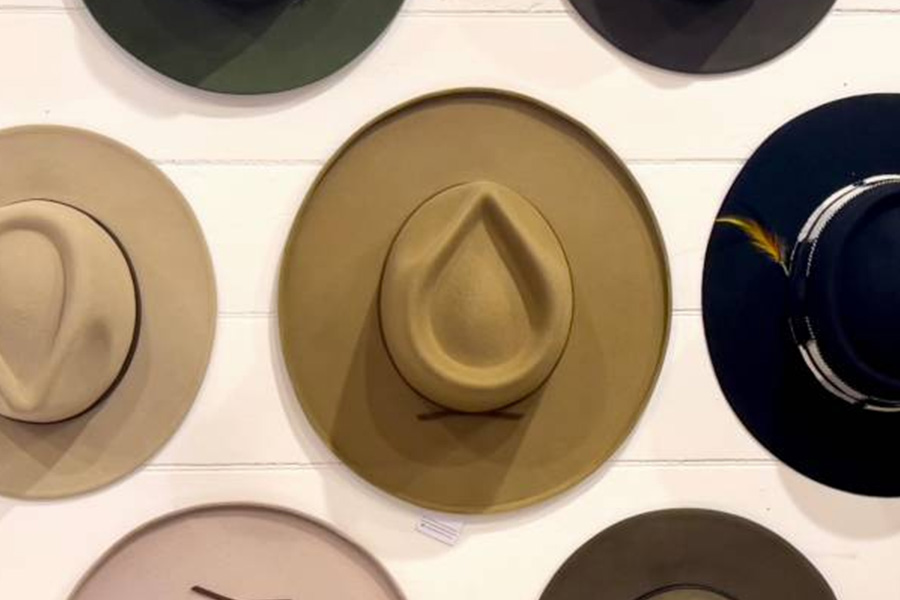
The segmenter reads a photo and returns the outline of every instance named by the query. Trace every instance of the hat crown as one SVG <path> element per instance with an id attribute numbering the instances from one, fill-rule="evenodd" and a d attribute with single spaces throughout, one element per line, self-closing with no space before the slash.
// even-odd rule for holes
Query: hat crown
<path id="1" fill-rule="evenodd" d="M 805 322 L 814 345 L 812 362 L 828 372 L 826 378 L 839 387 L 840 394 L 863 399 L 867 396 L 900 406 L 900 355 L 896 351 L 896 341 L 900 336 L 900 319 L 896 310 L 900 303 L 900 279 L 897 275 L 900 260 L 900 177 L 888 176 L 868 180 L 842 190 L 827 200 L 813 215 L 801 235 L 795 250 L 792 281 L 799 305 L 795 310 Z"/>
<path id="2" fill-rule="evenodd" d="M 472 182 L 445 189 L 422 204 L 405 223 L 394 242 L 383 271 L 379 313 L 385 342 L 397 369 L 411 386 L 431 401 L 457 412 L 489 412 L 519 401 L 537 389 L 553 371 L 567 343 L 573 312 L 572 281 L 563 248 L 549 224 L 531 203 L 515 191 L 493 182 Z"/>
<path id="3" fill-rule="evenodd" d="M 50 423 L 74 417 L 88 409 L 104 396 L 118 377 L 131 350 L 137 318 L 137 297 L 131 271 L 123 252 L 108 232 L 91 218 L 73 207 L 48 200 L 27 200 L 0 208 L 0 325 L 0 416 L 31 423 Z"/>

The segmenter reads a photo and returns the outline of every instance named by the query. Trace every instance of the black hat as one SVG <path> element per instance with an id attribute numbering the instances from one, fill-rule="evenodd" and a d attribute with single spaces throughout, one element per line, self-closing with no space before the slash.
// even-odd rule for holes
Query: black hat
<path id="1" fill-rule="evenodd" d="M 834 600 L 835 596 L 826 581 L 803 555 L 778 535 L 751 521 L 726 513 L 694 509 L 678 509 L 648 513 L 625 520 L 600 533 L 586 543 L 569 558 L 552 579 L 540 600 Z"/>
<path id="2" fill-rule="evenodd" d="M 719 73 L 744 69 L 772 59 L 797 43 L 827 14 L 835 0 L 570 0 L 576 9 L 592 28 L 618 48 L 640 60 L 665 69 L 693 73 Z"/>
<path id="3" fill-rule="evenodd" d="M 726 198 L 708 247 L 703 286 L 703 308 L 708 346 L 721 387 L 739 418 L 762 444 L 791 467 L 827 485 L 855 493 L 882 496 L 900 496 L 900 481 L 887 457 L 895 454 L 900 423 L 900 290 L 900 94 L 859 96 L 827 104 L 792 121 L 769 138 L 749 160 Z"/>

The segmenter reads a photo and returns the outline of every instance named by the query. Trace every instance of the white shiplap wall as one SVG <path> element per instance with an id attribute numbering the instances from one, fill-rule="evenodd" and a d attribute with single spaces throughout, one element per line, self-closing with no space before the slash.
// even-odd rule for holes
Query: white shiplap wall
<path id="1" fill-rule="evenodd" d="M 856 497 L 824 488 L 779 465 L 744 431 L 721 397 L 706 353 L 700 316 L 700 279 L 705 242 L 717 205 L 746 157 L 768 133 L 790 117 L 829 99 L 873 91 L 900 92 L 900 0 L 843 0 L 809 39 L 775 62 L 735 75 L 700 78 L 658 71 L 618 53 L 582 25 L 561 0 L 411 0 L 377 46 L 349 69 L 304 90 L 260 98 L 221 97 L 177 85 L 141 66 L 106 37 L 77 0 L 0 0 L 0 127 L 31 123 L 61 123 L 93 129 L 121 140 L 158 162 L 190 199 L 208 237 L 217 271 L 221 312 L 214 356 L 202 393 L 183 428 L 147 469 L 101 492 L 63 502 L 27 503 L 0 499 L 0 600 L 64 600 L 78 577 L 109 544 L 141 522 L 172 509 L 204 502 L 241 499 L 283 503 L 329 521 L 377 554 L 412 600 L 535 600 L 559 564 L 584 540 L 617 520 L 645 510 L 676 506 L 700 506 L 727 510 L 757 520 L 789 538 L 824 572 L 841 600 L 900 599 L 900 501 Z M 592 127 L 626 159 L 645 189 L 661 223 L 672 262 L 675 308 L 672 340 L 661 382 L 636 432 L 610 464 L 575 490 L 540 506 L 508 515 L 470 519 L 459 546 L 446 548 L 413 532 L 419 510 L 383 495 L 345 470 L 313 435 L 294 400 L 280 362 L 273 311 L 276 269 L 284 236 L 310 182 L 325 159 L 354 130 L 381 111 L 412 96 L 441 88 L 468 85 L 506 86 L 553 103 Z"/>

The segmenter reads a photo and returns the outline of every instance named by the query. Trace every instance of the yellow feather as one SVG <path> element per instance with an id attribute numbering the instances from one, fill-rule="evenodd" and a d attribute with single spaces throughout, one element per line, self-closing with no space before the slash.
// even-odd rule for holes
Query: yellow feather
<path id="1" fill-rule="evenodd" d="M 745 233 L 754 247 L 773 261 L 781 266 L 784 271 L 788 273 L 786 250 L 786 246 L 783 240 L 776 234 L 767 230 L 755 220 L 734 216 L 726 216 L 718 219 L 717 223 L 727 224 L 736 227 Z"/>

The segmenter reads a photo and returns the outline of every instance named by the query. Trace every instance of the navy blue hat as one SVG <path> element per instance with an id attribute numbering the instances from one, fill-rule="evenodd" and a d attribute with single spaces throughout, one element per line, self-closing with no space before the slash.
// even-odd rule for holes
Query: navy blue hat
<path id="1" fill-rule="evenodd" d="M 693 73 L 720 73 L 748 68 L 774 58 L 800 41 L 828 12 L 835 0 L 570 0 L 575 8 L 592 28 L 618 48 L 640 60 L 665 69 Z"/>
<path id="2" fill-rule="evenodd" d="M 708 347 L 721 387 L 740 420 L 763 445 L 792 468 L 827 485 L 858 494 L 900 497 L 900 480 L 887 457 L 895 454 L 900 423 L 900 204 L 900 94 L 858 96 L 828 104 L 795 119 L 772 135 L 752 156 L 726 197 L 707 250 L 703 284 L 703 309 Z"/>

